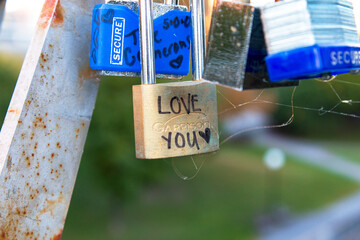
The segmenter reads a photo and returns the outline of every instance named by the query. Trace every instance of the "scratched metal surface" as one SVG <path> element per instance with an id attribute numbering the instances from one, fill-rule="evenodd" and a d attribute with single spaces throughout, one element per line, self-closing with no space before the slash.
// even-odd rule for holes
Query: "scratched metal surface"
<path id="1" fill-rule="evenodd" d="M 253 18 L 254 7 L 243 3 L 225 0 L 218 0 L 213 11 L 206 57 L 203 78 L 212 81 L 217 82 L 226 86 L 242 89 L 246 64 Z"/>
<path id="2" fill-rule="evenodd" d="M 97 74 L 89 68 L 90 37 L 91 31 L 91 14 L 93 6 L 100 2 L 96 0 L 46 0 L 38 24 L 35 36 L 25 59 L 0 135 L 0 240 L 60 239 L 71 198 L 82 153 L 94 107 L 100 80 Z"/>
<path id="3" fill-rule="evenodd" d="M 187 11 L 189 9 L 185 6 L 181 5 L 167 5 L 162 3 L 154 2 L 153 7 L 153 17 L 154 19 L 161 16 L 170 11 L 175 10 L 183 11 Z M 126 6 L 131 10 L 137 14 L 139 13 L 139 6 L 137 1 L 121 0 L 109 0 L 111 1 L 107 1 L 107 3 L 112 4 L 117 4 L 121 5 Z M 104 76 L 130 77 L 140 77 L 142 73 L 130 72 L 108 71 L 100 71 L 100 74 Z M 180 79 L 184 77 L 185 76 L 180 75 L 166 74 L 156 74 L 157 79 L 158 78 L 169 79 Z"/>

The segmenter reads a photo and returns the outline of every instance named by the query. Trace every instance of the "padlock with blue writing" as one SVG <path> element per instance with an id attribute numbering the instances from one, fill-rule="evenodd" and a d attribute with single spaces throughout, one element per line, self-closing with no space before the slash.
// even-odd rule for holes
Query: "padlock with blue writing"
<path id="1" fill-rule="evenodd" d="M 102 75 L 139 77 L 141 70 L 139 31 L 139 5 L 137 1 L 117 1 L 110 1 L 106 4 L 101 4 L 94 7 L 93 14 L 93 22 L 91 48 L 91 58 L 90 65 L 93 70 L 100 70 Z M 153 11 L 154 16 L 155 58 L 155 66 L 157 77 L 178 79 L 189 72 L 191 37 L 191 18 L 186 6 L 167 4 L 155 3 Z"/>
<path id="2" fill-rule="evenodd" d="M 266 59 L 266 61 L 271 81 L 276 82 L 286 79 L 304 79 L 335 75 L 355 71 L 360 69 L 360 42 L 355 20 L 352 2 L 347 0 L 291 0 L 293 1 L 280 2 L 263 7 L 261 16 L 264 28 L 266 43 L 269 56 Z"/>
<path id="3" fill-rule="evenodd" d="M 204 75 L 204 79 L 219 83 L 219 84 L 239 90 L 260 89 L 274 87 L 295 86 L 299 83 L 292 81 L 284 81 L 280 83 L 270 83 L 265 61 L 267 55 L 262 24 L 260 18 L 260 5 L 255 6 L 249 1 L 242 1 L 237 2 L 229 0 L 216 0 L 214 3 L 210 30 L 208 40 L 208 46 L 205 64 Z"/>
<path id="4" fill-rule="evenodd" d="M 142 85 L 137 85 L 133 86 L 133 102 L 136 154 L 137 158 L 144 159 L 153 159 L 184 156 L 212 152 L 219 150 L 219 143 L 216 90 L 215 85 L 204 81 L 189 81 L 183 82 L 155 84 L 154 59 L 154 39 L 153 32 L 148 30 L 152 28 L 152 24 L 151 10 L 152 0 L 140 0 L 141 32 L 141 49 L 142 70 L 141 75 Z"/>

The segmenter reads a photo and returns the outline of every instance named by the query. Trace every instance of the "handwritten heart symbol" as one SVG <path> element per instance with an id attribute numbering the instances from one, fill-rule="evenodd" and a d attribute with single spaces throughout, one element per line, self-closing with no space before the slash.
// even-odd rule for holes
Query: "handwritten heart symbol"
<path id="1" fill-rule="evenodd" d="M 179 69 L 181 67 L 183 60 L 183 56 L 181 55 L 175 59 L 170 61 L 170 66 L 175 69 Z"/>
<path id="2" fill-rule="evenodd" d="M 210 128 L 206 128 L 205 131 L 206 132 L 199 131 L 199 135 L 209 144 L 211 136 L 211 132 Z"/>
<path id="3" fill-rule="evenodd" d="M 113 19 L 115 12 L 113 9 L 109 9 L 111 10 L 108 10 L 105 14 L 101 16 L 101 20 L 105 23 L 113 23 Z"/>

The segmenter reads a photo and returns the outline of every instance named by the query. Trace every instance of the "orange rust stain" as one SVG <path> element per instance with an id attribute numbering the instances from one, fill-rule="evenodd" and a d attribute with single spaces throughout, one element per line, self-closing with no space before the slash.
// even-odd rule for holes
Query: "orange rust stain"
<path id="1" fill-rule="evenodd" d="M 79 79 L 79 87 L 83 87 L 82 86 L 85 80 L 86 81 L 90 79 L 93 79 L 98 77 L 98 75 L 97 71 L 91 69 L 90 66 L 91 65 L 87 65 L 80 70 L 78 75 Z"/>
<path id="2" fill-rule="evenodd" d="M 56 200 L 48 200 L 46 201 L 47 205 L 47 206 L 40 211 L 39 216 L 40 216 L 46 213 L 50 212 L 51 216 L 55 216 L 53 214 L 53 212 L 58 205 L 62 203 L 65 199 L 63 195 L 60 195 L 58 199 Z"/>
<path id="3" fill-rule="evenodd" d="M 40 55 L 42 61 L 45 62 L 49 61 L 48 60 L 43 53 L 41 53 L 41 57 Z"/>
<path id="4" fill-rule="evenodd" d="M 30 239 L 34 239 L 31 235 L 24 232 L 23 234 L 20 228 L 18 230 L 19 226 L 23 226 L 25 225 L 23 220 L 26 216 L 28 212 L 26 207 L 22 208 L 18 208 L 14 211 L 12 210 L 12 206 L 8 206 L 9 210 L 10 213 L 6 216 L 3 217 L 7 220 L 5 221 L 0 221 L 0 240 Z M 26 235 L 26 237 L 25 238 L 22 234 Z M 26 231 L 29 232 L 29 230 Z"/>
<path id="5" fill-rule="evenodd" d="M 29 156 L 27 156 L 25 160 L 27 164 L 28 167 L 32 166 L 31 165 Z"/>
<path id="6" fill-rule="evenodd" d="M 85 123 L 84 122 L 80 125 L 83 127 L 85 127 Z"/>
<path id="7" fill-rule="evenodd" d="M 57 27 L 62 25 L 64 21 L 65 10 L 64 9 L 61 5 L 59 0 L 58 5 L 57 5 L 55 10 L 53 22 L 53 26 Z"/>
<path id="8" fill-rule="evenodd" d="M 33 124 L 35 128 L 40 127 L 38 128 L 43 128 L 45 129 L 47 127 L 45 123 L 45 122 L 42 117 L 36 117 L 34 121 L 33 120 Z"/>
<path id="9" fill-rule="evenodd" d="M 51 44 L 48 45 L 50 46 L 48 47 L 53 48 L 53 45 Z"/>
<path id="10" fill-rule="evenodd" d="M 60 141 L 59 143 L 58 141 L 56 145 L 58 149 L 61 149 Z"/>
<path id="11" fill-rule="evenodd" d="M 51 158 L 54 158 L 55 157 L 55 153 L 52 153 L 51 156 Z"/>
<path id="12" fill-rule="evenodd" d="M 60 3 L 60 0 L 46 0 L 42 9 L 38 25 L 39 26 L 44 29 L 50 24 L 50 20 L 51 20 L 53 15 L 53 27 L 57 27 L 62 25 L 64 20 L 64 14 L 65 12 L 63 8 Z"/>
<path id="13" fill-rule="evenodd" d="M 19 113 L 20 115 L 20 111 L 18 109 L 10 108 L 9 108 L 8 112 L 10 113 L 14 113 L 18 115 Z"/>
<path id="14" fill-rule="evenodd" d="M 57 234 L 52 237 L 51 240 L 61 240 L 62 232 L 62 231 L 61 229 L 60 233 Z"/>

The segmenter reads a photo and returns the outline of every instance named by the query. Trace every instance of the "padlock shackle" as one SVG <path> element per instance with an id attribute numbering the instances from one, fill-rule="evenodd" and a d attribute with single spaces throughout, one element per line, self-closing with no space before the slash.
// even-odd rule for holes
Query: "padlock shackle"
<path id="1" fill-rule="evenodd" d="M 141 59 L 141 84 L 156 84 L 155 69 L 155 53 L 154 49 L 153 16 L 153 4 L 152 0 L 139 0 L 139 17 L 140 27 Z"/>
<path id="2" fill-rule="evenodd" d="M 201 80 L 203 75 L 204 66 L 205 58 L 205 45 L 206 47 L 205 40 L 205 13 L 204 0 L 191 0 L 190 8 L 191 8 L 192 27 L 193 35 L 192 45 L 193 75 L 193 80 Z"/>

